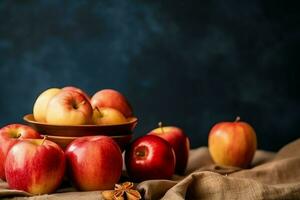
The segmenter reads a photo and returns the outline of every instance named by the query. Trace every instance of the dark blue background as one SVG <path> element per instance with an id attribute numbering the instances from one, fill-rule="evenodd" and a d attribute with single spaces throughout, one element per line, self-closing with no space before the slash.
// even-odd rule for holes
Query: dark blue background
<path id="1" fill-rule="evenodd" d="M 35 1 L 20 1 L 1 1 L 0 6 L 0 122 L 1 126 L 13 122 L 21 122 L 24 114 L 32 112 L 32 106 L 38 94 L 49 87 L 61 87 L 67 85 L 75 85 L 85 90 L 91 94 L 103 88 L 114 88 L 125 94 L 132 104 L 139 119 L 136 136 L 145 134 L 156 126 L 158 121 L 182 127 L 190 137 L 193 147 L 207 144 L 208 133 L 213 124 L 220 121 L 234 120 L 237 115 L 254 126 L 258 135 L 259 148 L 276 150 L 288 142 L 299 137 L 300 106 L 299 101 L 299 65 L 300 27 L 299 6 L 293 1 L 274 1 L 268 0 L 236 1 L 231 0 L 189 1 L 176 0 L 150 1 L 127 0 L 91 1 L 84 0 L 68 1 L 53 0 Z"/>

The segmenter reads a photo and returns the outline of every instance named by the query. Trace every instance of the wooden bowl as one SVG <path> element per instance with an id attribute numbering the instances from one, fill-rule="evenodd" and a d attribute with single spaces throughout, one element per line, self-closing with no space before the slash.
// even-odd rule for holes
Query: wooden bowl
<path id="1" fill-rule="evenodd" d="M 49 140 L 54 142 L 60 146 L 63 148 L 61 149 L 65 149 L 67 146 L 69 144 L 74 140 L 81 137 L 71 137 L 59 136 L 55 136 L 47 135 L 47 140 Z M 117 136 L 108 136 L 115 140 L 118 144 L 122 152 L 130 142 L 130 139 L 131 141 L 133 135 L 131 134 L 127 135 Z"/>
<path id="2" fill-rule="evenodd" d="M 128 118 L 128 122 L 120 124 L 106 125 L 53 125 L 45 123 L 35 121 L 33 114 L 28 114 L 23 117 L 23 118 L 28 124 L 41 134 L 46 135 L 58 136 L 69 137 L 78 137 L 83 136 L 100 135 L 115 136 L 128 135 L 132 134 L 133 129 L 136 127 L 137 122 L 137 118 L 133 117 L 132 118 Z"/>

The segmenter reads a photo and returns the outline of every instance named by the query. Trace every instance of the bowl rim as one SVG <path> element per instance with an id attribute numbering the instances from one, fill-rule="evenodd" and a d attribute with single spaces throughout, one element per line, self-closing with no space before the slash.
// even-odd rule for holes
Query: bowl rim
<path id="1" fill-rule="evenodd" d="M 97 125 L 93 124 L 79 125 L 62 125 L 50 124 L 42 122 L 40 122 L 33 120 L 31 120 L 35 118 L 34 117 L 32 113 L 31 114 L 27 114 L 23 116 L 23 120 L 29 123 L 35 124 L 38 125 L 48 126 L 57 127 L 110 127 L 117 126 L 128 125 L 132 124 L 137 123 L 138 119 L 137 117 L 131 117 L 127 118 L 128 120 L 128 122 L 121 123 L 117 124 L 109 124 Z M 33 118 L 31 119 L 29 118 Z"/>
<path id="2" fill-rule="evenodd" d="M 84 137 L 97 136 L 102 136 L 100 135 L 81 136 L 76 137 L 70 136 L 59 136 L 49 135 L 43 134 L 40 136 L 45 137 L 45 135 L 47 140 L 47 138 L 58 139 L 75 139 Z M 112 136 L 108 136 L 106 137 L 117 138 L 126 138 L 134 135 L 132 134 L 128 134 L 126 135 L 122 135 Z"/>

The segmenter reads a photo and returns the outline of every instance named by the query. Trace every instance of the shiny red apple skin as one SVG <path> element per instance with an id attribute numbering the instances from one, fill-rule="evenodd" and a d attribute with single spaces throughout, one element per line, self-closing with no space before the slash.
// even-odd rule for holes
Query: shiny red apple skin
<path id="1" fill-rule="evenodd" d="M 63 150 L 55 143 L 47 140 L 39 139 L 26 139 L 13 146 L 9 152 L 5 164 L 5 172 L 9 188 L 13 189 L 22 190 L 28 192 L 32 194 L 48 194 L 54 192 L 58 188 L 62 181 L 64 175 L 65 169 L 65 156 Z"/>
<path id="2" fill-rule="evenodd" d="M 73 183 L 77 189 L 85 191 L 96 190 L 104 190 L 113 189 L 115 184 L 119 181 L 121 175 L 122 169 L 122 154 L 119 147 L 115 141 L 111 138 L 106 136 L 85 136 L 77 139 L 67 146 L 65 152 L 67 160 L 67 165 L 70 173 L 69 175 L 71 178 Z"/>
<path id="3" fill-rule="evenodd" d="M 11 148 L 13 146 L 21 140 L 24 139 L 33 138 L 31 139 L 38 138 L 36 139 L 41 138 L 40 134 L 32 128 L 26 125 L 20 124 L 10 124 L 0 129 L 0 178 L 5 181 L 5 174 L 4 165 L 6 157 L 8 152 Z"/>
<path id="4" fill-rule="evenodd" d="M 174 151 L 169 143 L 165 140 L 157 136 L 153 135 L 146 135 L 136 139 L 136 140 L 131 143 L 130 147 L 126 150 L 125 155 L 125 162 L 127 171 L 130 177 L 137 182 L 146 180 L 155 179 L 170 179 L 175 171 L 176 159 Z"/>
<path id="5" fill-rule="evenodd" d="M 62 90 L 68 90 L 75 91 L 82 94 L 83 95 L 84 95 L 87 100 L 90 100 L 90 97 L 86 92 L 79 88 L 74 86 L 65 86 L 67 87 L 63 87 Z"/>
<path id="6" fill-rule="evenodd" d="M 255 131 L 252 126 L 245 122 L 239 121 L 239 117 L 235 122 L 220 122 L 213 126 L 209 134 L 208 143 L 209 151 L 213 159 L 216 164 L 246 168 L 250 166 L 252 160 L 256 150 L 257 146 L 257 142 L 256 135 Z"/>
<path id="7" fill-rule="evenodd" d="M 91 99 L 91 103 L 93 108 L 98 107 L 98 108 L 103 107 L 108 107 L 116 109 L 123 113 L 123 114 L 126 118 L 134 116 L 133 115 L 133 111 L 131 106 L 125 96 L 119 92 L 115 90 L 111 89 L 103 89 L 94 94 Z"/>
<path id="8" fill-rule="evenodd" d="M 160 137 L 166 140 L 171 145 L 174 150 L 176 158 L 176 165 L 175 172 L 179 174 L 184 174 L 184 173 L 186 169 L 189 156 L 190 144 L 189 138 L 188 137 L 184 132 L 183 130 L 177 127 L 173 126 L 167 126 L 165 127 L 160 127 L 153 130 L 148 134 L 151 135 L 155 135 Z"/>

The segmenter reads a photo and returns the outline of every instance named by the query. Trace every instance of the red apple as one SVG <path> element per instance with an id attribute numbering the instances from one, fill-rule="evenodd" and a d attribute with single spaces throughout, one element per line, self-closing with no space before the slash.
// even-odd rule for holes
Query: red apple
<path id="1" fill-rule="evenodd" d="M 32 128 L 28 126 L 20 124 L 10 124 L 0 129 L 0 178 L 5 181 L 5 174 L 4 165 L 7 154 L 11 148 L 11 147 L 17 143 L 21 140 L 27 138 L 41 138 L 40 134 L 37 132 Z"/>
<path id="2" fill-rule="evenodd" d="M 90 100 L 89 94 L 88 96 L 87 93 L 79 88 L 78 88 L 74 86 L 67 86 L 61 89 L 64 90 L 70 90 L 75 91 L 79 93 L 80 93 L 85 96 L 86 99 Z"/>
<path id="3" fill-rule="evenodd" d="M 91 99 L 91 103 L 93 108 L 98 107 L 98 108 L 103 107 L 108 107 L 116 109 L 123 113 L 123 114 L 126 118 L 134 116 L 133 115 L 133 113 L 131 105 L 129 103 L 125 97 L 119 92 L 115 90 L 111 89 L 104 89 L 100 91 L 99 91 L 93 95 Z"/>
<path id="4" fill-rule="evenodd" d="M 13 189 L 22 190 L 28 192 L 32 194 L 47 194 L 55 191 L 60 184 L 63 178 L 65 170 L 65 156 L 63 151 L 56 143 L 43 139 L 26 139 L 13 146 L 9 152 L 5 164 L 5 173 L 9 188 Z"/>
<path id="5" fill-rule="evenodd" d="M 65 151 L 68 166 L 71 178 L 75 186 L 80 190 L 104 190 L 113 189 L 115 184 L 119 181 L 121 175 L 122 169 L 122 155 L 118 145 L 113 139 L 107 136 L 85 136 L 77 139 L 70 143 Z"/>
<path id="6" fill-rule="evenodd" d="M 125 162 L 127 171 L 130 177 L 136 181 L 140 181 L 152 179 L 170 179 L 174 173 L 175 169 L 176 159 L 174 151 L 169 143 L 163 139 L 157 136 L 153 135 L 147 135 L 136 139 L 130 146 L 130 147 L 125 153 Z"/>
<path id="7" fill-rule="evenodd" d="M 249 167 L 253 158 L 257 145 L 256 134 L 253 128 L 249 124 L 245 122 L 241 122 L 239 117 L 237 117 L 236 121 L 232 122 L 222 122 L 214 125 L 209 134 L 208 143 L 209 151 L 212 157 L 216 164 L 224 165 L 233 166 L 244 168 Z"/>
<path id="8" fill-rule="evenodd" d="M 182 129 L 172 126 L 162 127 L 162 123 L 158 123 L 160 127 L 153 130 L 148 134 L 153 135 L 155 135 L 160 137 L 166 140 L 171 145 L 174 150 L 176 157 L 176 165 L 175 172 L 179 174 L 183 174 L 185 171 L 187 164 L 189 155 L 190 145 L 189 139 Z"/>
<path id="9" fill-rule="evenodd" d="M 84 95 L 80 93 L 73 90 L 63 90 L 53 97 L 48 104 L 46 114 L 46 122 L 50 124 L 59 125 L 80 125 L 87 124 L 91 123 L 93 111 L 91 105 Z"/>

